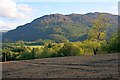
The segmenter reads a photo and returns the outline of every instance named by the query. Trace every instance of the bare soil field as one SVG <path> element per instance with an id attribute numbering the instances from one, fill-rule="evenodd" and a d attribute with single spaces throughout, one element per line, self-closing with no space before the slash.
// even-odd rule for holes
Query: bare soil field
<path id="1" fill-rule="evenodd" d="M 16 61 L 2 62 L 2 77 L 5 78 L 116 78 L 117 80 L 118 76 L 118 54 L 114 53 L 116 54 L 104 54 L 100 55 L 84 56 L 76 56 L 64 57 L 52 58 L 40 59 L 28 60 Z"/>

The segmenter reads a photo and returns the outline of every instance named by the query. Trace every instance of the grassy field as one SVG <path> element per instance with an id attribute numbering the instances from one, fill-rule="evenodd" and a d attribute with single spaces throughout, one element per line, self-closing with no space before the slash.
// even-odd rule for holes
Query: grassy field
<path id="1" fill-rule="evenodd" d="M 26 46 L 24 47 L 36 48 L 43 48 L 45 46 L 40 46 L 34 45 L 36 46 Z"/>
<path id="2" fill-rule="evenodd" d="M 49 58 L 42 59 L 28 60 L 16 61 L 2 62 L 3 70 L 3 78 L 118 78 L 118 54 L 116 53 L 114 54 L 104 54 L 100 55 L 84 56 L 73 56 L 67 57 Z"/>

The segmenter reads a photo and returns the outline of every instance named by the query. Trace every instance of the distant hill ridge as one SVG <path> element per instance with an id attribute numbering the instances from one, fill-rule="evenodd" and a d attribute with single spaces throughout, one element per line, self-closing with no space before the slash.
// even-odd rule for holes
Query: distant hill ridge
<path id="1" fill-rule="evenodd" d="M 68 15 L 58 14 L 52 14 L 43 16 L 34 20 L 30 23 L 24 24 L 26 25 L 18 26 L 16 29 L 8 31 L 8 32 L 3 34 L 3 36 L 2 40 L 5 41 L 16 41 L 20 40 L 29 41 L 33 41 L 39 39 L 48 39 L 55 40 L 55 38 L 63 38 L 67 39 L 71 41 L 77 41 L 81 40 L 81 41 L 86 39 L 87 38 L 87 34 L 88 30 L 92 27 L 92 24 L 93 20 L 97 19 L 98 15 L 103 14 L 111 19 L 110 23 L 112 24 L 112 28 L 108 29 L 108 33 L 110 33 L 116 30 L 117 30 L 118 18 L 117 20 L 118 16 L 116 15 L 115 15 L 107 13 L 102 13 L 94 12 L 96 13 L 79 14 L 72 14 Z"/>

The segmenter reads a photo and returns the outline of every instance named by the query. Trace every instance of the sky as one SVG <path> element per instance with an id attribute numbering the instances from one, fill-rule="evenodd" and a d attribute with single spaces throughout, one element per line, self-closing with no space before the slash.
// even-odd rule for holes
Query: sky
<path id="1" fill-rule="evenodd" d="M 94 0 L 89 1 L 87 0 L 56 0 L 0 0 L 0 30 L 10 30 L 14 29 L 19 26 L 24 24 L 29 23 L 35 19 L 44 15 L 55 14 L 55 13 L 66 14 L 64 15 L 69 14 L 75 13 L 78 14 L 84 14 L 92 12 L 102 12 L 114 14 L 118 15 L 118 0 L 99 0 L 101 1 L 97 0 L 98 1 Z"/>

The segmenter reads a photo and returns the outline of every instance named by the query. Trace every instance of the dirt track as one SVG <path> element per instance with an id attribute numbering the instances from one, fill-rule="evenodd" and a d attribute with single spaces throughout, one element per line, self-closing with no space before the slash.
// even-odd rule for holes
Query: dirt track
<path id="1" fill-rule="evenodd" d="M 105 55 L 87 56 L 74 56 L 70 57 L 54 58 L 40 59 L 32 60 L 14 61 L 6 62 L 2 63 L 3 69 L 3 78 L 99 78 L 117 78 L 118 76 L 118 54 L 105 54 Z"/>

